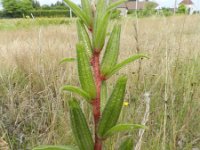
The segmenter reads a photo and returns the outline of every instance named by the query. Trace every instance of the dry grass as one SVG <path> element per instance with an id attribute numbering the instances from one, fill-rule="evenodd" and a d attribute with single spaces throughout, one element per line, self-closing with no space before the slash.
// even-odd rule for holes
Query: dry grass
<path id="1" fill-rule="evenodd" d="M 138 19 L 138 43 L 136 43 L 135 38 L 136 33 L 134 28 L 135 20 L 128 18 L 120 20 L 123 26 L 122 31 L 120 60 L 126 58 L 130 55 L 136 53 L 136 44 L 142 53 L 146 53 L 150 58 L 149 60 L 143 60 L 141 64 L 142 69 L 139 73 L 140 78 L 138 78 L 138 62 L 128 66 L 118 74 L 126 73 L 129 77 L 129 81 L 126 100 L 129 100 L 129 106 L 124 108 L 121 118 L 121 122 L 129 122 L 140 123 L 142 119 L 145 108 L 142 96 L 145 92 L 151 92 L 151 107 L 148 125 L 149 129 L 145 132 L 141 149 L 144 150 L 160 150 L 163 143 L 169 150 L 189 150 L 195 147 L 200 148 L 200 127 L 199 125 L 200 119 L 200 16 L 181 16 L 165 18 L 157 17 Z M 0 137 L 3 137 L 13 150 L 24 149 L 29 149 L 38 144 L 68 144 L 74 142 L 72 136 L 68 118 L 68 111 L 65 99 L 67 100 L 71 95 L 69 94 L 62 94 L 59 90 L 62 85 L 67 84 L 77 85 L 77 72 L 75 64 L 71 63 L 62 65 L 59 65 L 59 61 L 64 57 L 75 57 L 75 44 L 77 40 L 76 29 L 75 23 L 70 25 L 62 25 L 42 27 L 35 27 L 28 29 L 8 30 L 0 31 L 0 119 Z M 113 142 L 122 140 L 117 136 L 107 142 L 109 146 L 105 149 L 114 149 Z M 132 134 L 124 134 L 128 136 L 132 135 L 137 143 L 138 131 Z M 88 111 L 87 104 L 83 103 L 86 112 Z M 116 79 L 116 76 L 108 82 L 111 83 Z M 89 120 L 91 120 L 91 115 L 87 113 Z M 164 117 L 166 120 L 166 126 L 164 126 Z M 163 136 L 164 131 L 166 132 L 164 141 Z"/>

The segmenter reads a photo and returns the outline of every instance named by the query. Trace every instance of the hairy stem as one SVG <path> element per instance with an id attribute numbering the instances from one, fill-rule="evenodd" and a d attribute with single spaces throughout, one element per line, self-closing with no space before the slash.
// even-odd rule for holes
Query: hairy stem
<path id="1" fill-rule="evenodd" d="M 102 143 L 101 139 L 98 138 L 97 133 L 97 128 L 100 117 L 100 101 L 101 85 L 102 82 L 100 70 L 100 65 L 99 61 L 100 53 L 94 52 L 91 62 L 93 69 L 94 75 L 96 86 L 96 90 L 97 94 L 95 99 L 94 99 L 92 104 L 93 108 L 93 114 L 95 126 L 95 145 L 94 150 L 101 150 L 102 148 Z"/>

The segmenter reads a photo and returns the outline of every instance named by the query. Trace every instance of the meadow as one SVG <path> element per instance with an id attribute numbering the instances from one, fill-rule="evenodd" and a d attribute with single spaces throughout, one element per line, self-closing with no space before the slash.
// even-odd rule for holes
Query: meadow
<path id="1" fill-rule="evenodd" d="M 146 107 L 144 94 L 149 92 L 151 101 L 147 127 L 143 136 L 141 150 L 191 150 L 194 148 L 200 148 L 200 16 L 196 15 L 192 16 L 152 17 L 138 19 L 131 17 L 124 18 L 112 21 L 122 23 L 122 31 L 120 51 L 120 61 L 135 53 L 145 53 L 150 59 L 144 59 L 129 65 L 118 73 L 110 83 L 117 78 L 119 74 L 128 74 L 128 84 L 125 101 L 129 103 L 123 107 L 123 112 L 120 117 L 120 122 L 137 123 L 141 123 L 144 117 Z M 60 60 L 65 57 L 75 57 L 75 45 L 78 39 L 76 32 L 76 25 L 75 20 L 61 18 L 56 21 L 53 19 L 34 20 L 28 19 L 0 20 L 0 135 L 9 146 L 11 150 L 27 150 L 37 145 L 44 144 L 74 144 L 69 118 L 67 102 L 71 97 L 71 93 L 64 93 L 59 90 L 65 84 L 79 85 L 76 66 L 76 62 L 59 64 Z M 103 149 L 110 150 L 118 149 L 113 145 L 120 142 L 122 134 L 120 134 L 106 141 L 108 146 Z M 89 112 L 90 108 L 84 101 L 80 101 L 82 107 L 87 116 L 88 122 L 92 123 L 92 116 Z M 138 130 L 133 132 L 123 134 L 123 136 L 131 136 L 136 144 L 138 140 Z M 110 85 L 108 89 L 113 89 Z"/>

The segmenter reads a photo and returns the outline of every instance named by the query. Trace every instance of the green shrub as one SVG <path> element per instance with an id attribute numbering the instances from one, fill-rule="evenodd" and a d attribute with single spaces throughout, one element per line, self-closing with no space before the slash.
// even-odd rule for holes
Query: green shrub
<path id="1" fill-rule="evenodd" d="M 113 19 L 118 19 L 120 16 L 121 11 L 119 10 L 114 10 L 111 17 Z"/>
<path id="2" fill-rule="evenodd" d="M 183 14 L 187 13 L 187 9 L 185 5 L 184 4 L 180 4 L 182 5 L 179 5 L 177 13 Z"/>
<path id="3" fill-rule="evenodd" d="M 165 16 L 169 16 L 173 15 L 173 11 L 167 8 L 162 8 L 161 13 L 163 13 L 161 14 Z"/>

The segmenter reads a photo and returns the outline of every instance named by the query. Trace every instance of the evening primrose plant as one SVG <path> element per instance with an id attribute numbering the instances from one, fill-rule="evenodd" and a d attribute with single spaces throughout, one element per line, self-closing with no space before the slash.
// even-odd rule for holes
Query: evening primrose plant
<path id="1" fill-rule="evenodd" d="M 62 90 L 78 94 L 92 106 L 92 110 L 94 122 L 94 127 L 90 129 L 84 114 L 76 98 L 72 98 L 68 103 L 69 105 L 71 126 L 77 147 L 67 146 L 40 146 L 33 149 L 36 150 L 73 150 L 77 149 L 82 150 L 102 150 L 103 145 L 105 140 L 117 133 L 125 131 L 131 131 L 140 128 L 144 128 L 144 126 L 136 124 L 118 124 L 118 120 L 123 106 L 126 86 L 127 80 L 127 76 L 120 76 L 116 82 L 110 96 L 107 95 L 107 86 L 106 82 L 117 72 L 126 65 L 138 59 L 139 59 L 147 56 L 140 54 L 134 55 L 127 59 L 119 63 L 118 61 L 120 42 L 121 25 L 116 24 L 113 28 L 107 43 L 105 45 L 108 25 L 112 17 L 112 12 L 115 11 L 116 7 L 126 1 L 120 0 L 113 3 L 109 3 L 105 0 L 98 0 L 96 3 L 89 0 L 81 0 L 82 7 L 81 8 L 69 0 L 64 0 L 67 5 L 71 8 L 78 18 L 77 21 L 77 28 L 79 41 L 76 46 L 76 52 L 77 56 L 76 59 L 70 58 L 63 59 L 61 62 L 76 61 L 77 65 L 80 84 L 80 87 L 69 85 L 62 86 Z M 120 150 L 133 150 L 133 139 L 127 138 L 119 147 Z M 105 51 L 101 60 L 100 59 L 103 47 Z"/>

